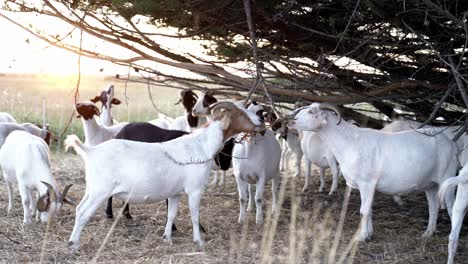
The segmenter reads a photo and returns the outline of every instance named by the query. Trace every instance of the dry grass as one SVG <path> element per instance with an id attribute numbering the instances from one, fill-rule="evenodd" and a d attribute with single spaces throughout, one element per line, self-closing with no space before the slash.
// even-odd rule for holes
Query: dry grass
<path id="1" fill-rule="evenodd" d="M 269 252 L 264 248 L 268 241 L 261 240 L 268 232 L 269 217 L 263 227 L 256 226 L 253 212 L 249 214 L 247 224 L 243 226 L 237 224 L 238 208 L 236 183 L 231 175 L 223 191 L 210 186 L 202 199 L 201 220 L 209 232 L 203 236 L 208 244 L 202 249 L 192 243 L 191 224 L 186 199 L 182 200 L 176 220 L 179 231 L 174 234 L 172 246 L 164 244 L 161 239 L 164 227 L 165 215 L 165 202 L 156 204 L 132 206 L 133 220 L 120 219 L 97 260 L 101 262 L 136 263 L 219 263 L 224 262 L 235 263 L 256 263 L 265 260 L 272 263 L 326 263 L 334 236 L 334 231 L 338 220 L 345 187 L 341 181 L 338 195 L 334 197 L 317 193 L 299 194 L 300 184 L 295 184 L 295 179 L 288 178 L 288 173 L 283 175 L 285 190 L 285 198 L 272 243 L 271 253 L 266 256 L 260 251 Z M 440 213 L 439 230 L 432 239 L 424 240 L 419 238 L 425 229 L 427 218 L 426 202 L 424 195 L 404 197 L 405 205 L 401 208 L 394 204 L 391 197 L 377 194 L 374 206 L 375 234 L 371 242 L 358 244 L 354 257 L 346 256 L 345 263 L 444 263 L 446 256 L 447 237 L 450 227 L 445 211 Z M 44 260 L 48 262 L 89 262 L 94 258 L 113 222 L 106 218 L 102 207 L 84 229 L 81 238 L 81 249 L 76 253 L 69 252 L 67 242 L 73 226 L 75 212 L 73 208 L 67 206 L 52 226 L 46 242 Z M 0 193 L 5 194 L 0 196 L 0 254 L 4 262 L 35 262 L 39 261 L 46 226 L 38 223 L 27 226 L 22 225 L 22 211 L 19 195 L 15 195 L 15 208 L 13 216 L 6 217 L 7 197 L 5 187 L 1 184 Z M 77 155 L 56 153 L 52 158 L 54 174 L 62 185 L 72 182 L 71 196 L 78 200 L 83 194 L 85 188 L 83 164 Z M 359 224 L 359 199 L 358 192 L 354 191 L 351 196 L 344 224 L 343 234 L 337 252 L 337 259 L 341 257 L 347 245 Z M 457 257 L 458 261 L 466 260 L 468 240 L 462 235 Z M 270 206 L 270 196 L 268 191 L 266 198 Z M 115 208 L 119 207 L 116 201 Z"/>
<path id="2" fill-rule="evenodd" d="M 358 227 L 360 198 L 357 191 L 352 192 L 336 252 L 332 250 L 336 244 L 335 237 L 345 192 L 345 183 L 341 180 L 337 196 L 331 197 L 323 193 L 299 193 L 304 179 L 290 178 L 291 172 L 286 172 L 282 174 L 284 192 L 284 201 L 280 214 L 273 218 L 267 217 L 264 226 L 256 226 L 254 213 L 250 211 L 246 225 L 237 225 L 238 209 L 238 197 L 234 176 L 229 176 L 224 190 L 209 186 L 203 197 L 201 209 L 201 221 L 209 233 L 204 235 L 207 245 L 202 249 L 192 243 L 191 224 L 186 198 L 182 199 L 176 222 L 179 229 L 173 236 L 173 245 L 167 245 L 162 242 L 165 218 L 165 203 L 131 206 L 133 220 L 122 219 L 118 221 L 106 244 L 102 243 L 114 222 L 106 218 L 102 207 L 84 229 L 81 238 L 81 249 L 75 253 L 68 251 L 67 243 L 74 223 L 75 209 L 68 206 L 64 207 L 56 223 L 52 225 L 46 239 L 44 225 L 38 223 L 27 226 L 22 225 L 22 210 L 18 192 L 15 196 L 15 209 L 12 216 L 6 216 L 7 198 L 5 186 L 0 183 L 0 262 L 10 263 L 19 262 L 39 262 L 43 252 L 45 262 L 62 263 L 89 262 L 96 258 L 97 251 L 102 247 L 101 253 L 97 258 L 97 262 L 114 263 L 330 263 L 329 256 L 335 254 L 335 260 L 349 263 L 445 263 L 447 241 L 450 225 L 446 211 L 441 211 L 439 215 L 438 232 L 429 240 L 419 239 L 426 227 L 428 211 L 424 193 L 403 198 L 406 204 L 402 207 L 395 205 L 391 197 L 376 193 L 373 216 L 375 233 L 371 242 L 360 243 L 357 247 L 349 247 L 349 242 Z M 73 80 L 54 81 L 47 79 L 23 79 L 0 77 L 1 110 L 11 112 L 20 122 L 40 120 L 41 97 L 48 97 L 48 119 L 54 129 L 59 133 L 63 128 L 71 110 L 72 102 L 69 92 L 74 86 Z M 78 202 L 85 189 L 83 162 L 77 155 L 64 154 L 59 150 L 52 153 L 52 164 L 54 173 L 62 187 L 68 183 L 74 183 L 70 193 Z M 130 104 L 116 108 L 116 118 L 120 120 L 146 120 L 157 117 L 150 103 L 144 85 L 129 86 Z M 153 94 L 159 107 L 173 115 L 180 113 L 180 107 L 172 106 L 177 97 L 177 91 L 158 88 Z M 91 98 L 110 81 L 85 79 L 82 86 L 82 99 Z M 466 226 L 462 231 L 456 261 L 468 263 Z M 81 133 L 81 124 L 75 120 L 68 133 Z M 123 83 L 117 83 L 118 95 L 123 100 Z M 268 209 L 271 201 L 270 186 L 267 186 L 266 198 Z M 120 207 L 115 200 L 115 211 Z"/>

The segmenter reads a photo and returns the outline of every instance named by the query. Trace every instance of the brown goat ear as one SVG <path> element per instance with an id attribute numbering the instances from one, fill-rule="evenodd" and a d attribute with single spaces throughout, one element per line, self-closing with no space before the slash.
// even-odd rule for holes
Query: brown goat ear
<path id="1" fill-rule="evenodd" d="M 89 100 L 94 103 L 95 103 L 99 101 L 100 101 L 100 96 L 96 96 L 92 99 Z"/>
<path id="2" fill-rule="evenodd" d="M 114 97 L 111 101 L 111 104 L 118 105 L 122 104 L 121 103 L 121 101 L 119 99 L 115 98 Z"/>
<path id="3" fill-rule="evenodd" d="M 47 193 L 43 195 L 37 200 L 37 208 L 40 212 L 44 212 L 48 210 L 50 203 L 50 201 L 48 193 Z"/>

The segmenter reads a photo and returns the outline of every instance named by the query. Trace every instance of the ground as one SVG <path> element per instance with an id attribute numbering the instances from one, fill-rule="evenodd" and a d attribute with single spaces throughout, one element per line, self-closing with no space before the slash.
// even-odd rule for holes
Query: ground
<path id="1" fill-rule="evenodd" d="M 102 262 L 161 263 L 218 263 L 227 262 L 254 263 L 263 261 L 275 263 L 327 263 L 332 246 L 344 196 L 345 184 L 341 180 L 337 196 L 311 192 L 302 195 L 299 191 L 303 180 L 287 177 L 293 174 L 289 171 L 282 174 L 285 191 L 284 200 L 275 232 L 270 232 L 269 216 L 264 226 L 256 226 L 253 212 L 249 213 L 246 226 L 237 224 L 238 200 L 236 184 L 230 171 L 225 188 L 209 186 L 203 198 L 201 209 L 201 221 L 208 231 L 203 236 L 207 244 L 201 248 L 192 243 L 191 224 L 186 198 L 182 200 L 176 221 L 179 230 L 174 234 L 172 245 L 164 244 L 161 239 L 165 220 L 165 203 L 131 206 L 132 220 L 120 219 L 106 241 L 106 237 L 115 221 L 105 218 L 103 205 L 85 228 L 81 237 L 81 250 L 72 253 L 68 248 L 68 240 L 74 223 L 75 209 L 70 206 L 65 206 L 45 238 L 46 226 L 37 222 L 28 226 L 22 224 L 22 211 L 20 198 L 16 190 L 14 211 L 12 216 L 6 216 L 7 198 L 5 186 L 0 186 L 0 239 L 0 254 L 3 262 L 38 262 L 43 252 L 43 261 L 64 263 L 97 261 Z M 442 263 L 446 261 L 446 248 L 450 224 L 445 210 L 441 210 L 437 232 L 432 239 L 425 240 L 420 238 L 427 222 L 427 206 L 424 194 L 404 197 L 405 204 L 400 208 L 389 196 L 377 194 L 374 204 L 374 216 L 375 234 L 370 242 L 361 243 L 346 255 L 348 243 L 359 225 L 359 196 L 357 191 L 353 191 L 351 197 L 336 255 L 338 260 L 345 253 L 345 263 Z M 70 197 L 79 201 L 85 190 L 83 163 L 77 155 L 57 152 L 52 155 L 53 172 L 62 186 L 73 182 Z M 456 259 L 458 263 L 467 262 L 467 250 L 466 227 L 462 232 L 459 249 Z M 266 197 L 268 210 L 271 202 L 269 185 Z M 120 201 L 114 201 L 114 211 L 118 211 Z"/>

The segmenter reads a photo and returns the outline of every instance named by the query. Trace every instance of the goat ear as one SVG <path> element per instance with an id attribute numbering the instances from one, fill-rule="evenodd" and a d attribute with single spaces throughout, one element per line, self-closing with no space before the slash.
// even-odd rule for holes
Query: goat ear
<path id="1" fill-rule="evenodd" d="M 99 101 L 100 101 L 100 97 L 98 96 L 96 96 L 92 99 L 89 100 L 94 103 L 95 103 Z"/>
<path id="2" fill-rule="evenodd" d="M 48 193 L 47 193 L 43 195 L 37 200 L 37 208 L 40 212 L 44 212 L 48 210 L 50 203 L 50 201 Z"/>
<path id="3" fill-rule="evenodd" d="M 111 101 L 111 104 L 118 105 L 122 104 L 121 103 L 121 101 L 119 99 L 115 98 L 114 97 Z"/>

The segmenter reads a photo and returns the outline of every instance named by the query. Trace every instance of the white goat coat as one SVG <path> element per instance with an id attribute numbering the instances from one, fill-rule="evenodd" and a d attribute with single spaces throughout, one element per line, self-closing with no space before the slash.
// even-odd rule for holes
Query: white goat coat
<path id="1" fill-rule="evenodd" d="M 128 122 L 122 122 L 115 125 L 109 126 L 105 126 L 99 123 L 94 115 L 92 119 L 85 120 L 85 118 L 81 117 L 83 127 L 85 135 L 85 145 L 92 146 L 97 145 L 101 143 L 109 140 L 113 138 L 122 128 L 128 124 Z"/>
<path id="2" fill-rule="evenodd" d="M 276 139 L 273 131 L 267 129 L 264 136 L 258 135 L 246 139 L 240 143 L 234 145 L 233 152 L 233 159 L 232 161 L 234 174 L 238 185 L 240 206 L 240 213 L 238 222 L 241 223 L 245 220 L 245 205 L 247 198 L 247 186 L 249 189 L 249 202 L 247 211 L 251 210 L 253 206 L 254 194 L 252 185 L 256 184 L 255 202 L 256 204 L 256 223 L 259 224 L 263 223 L 263 194 L 266 182 L 272 180 L 272 194 L 273 198 L 272 205 L 273 213 L 276 209 L 276 193 L 279 182 L 279 165 L 281 157 L 281 147 Z"/>
<path id="3" fill-rule="evenodd" d="M 49 149 L 44 140 L 25 131 L 13 131 L 7 138 L 3 146 L 0 151 L 0 162 L 3 172 L 3 176 L 7 184 L 10 198 L 12 200 L 12 189 L 13 185 L 18 185 L 24 208 L 24 218 L 23 222 L 28 224 L 31 222 L 29 205 L 35 210 L 35 200 L 31 195 L 33 191 L 38 191 L 39 196 L 43 195 L 47 192 L 47 188 L 41 181 L 47 182 L 52 186 L 56 193 L 59 193 L 59 189 L 50 169 Z M 9 211 L 12 209 L 13 201 L 10 199 L 9 207 Z M 43 221 L 47 219 L 47 213 L 45 213 Z"/>
<path id="4" fill-rule="evenodd" d="M 111 196 L 126 200 L 130 203 L 148 203 L 160 201 L 169 198 L 168 219 L 164 236 L 166 240 L 171 240 L 172 224 L 177 211 L 177 205 L 181 194 L 186 193 L 189 198 L 189 205 L 192 216 L 194 243 L 203 244 L 199 230 L 199 202 L 209 178 L 212 165 L 212 158 L 223 145 L 223 128 L 220 121 L 213 121 L 208 128 L 201 129 L 191 134 L 163 143 L 147 143 L 114 139 L 92 147 L 81 144 L 75 135 L 66 139 L 66 146 L 73 146 L 80 156 L 84 159 L 86 167 L 86 192 L 84 197 L 77 208 L 76 218 L 74 228 L 69 241 L 72 247 L 78 247 L 80 234 L 85 225 L 100 205 Z"/>
<path id="5" fill-rule="evenodd" d="M 10 113 L 4 112 L 0 112 L 0 122 L 4 122 L 17 123 L 17 122 L 14 117 L 9 114 Z"/>
<path id="6" fill-rule="evenodd" d="M 25 131 L 35 136 L 45 139 L 45 138 L 47 134 L 47 129 L 41 129 L 34 125 L 30 123 L 26 123 L 20 124 L 8 122 L 0 122 L 0 148 L 2 147 L 5 142 L 5 141 L 9 134 L 16 130 Z"/>
<path id="7" fill-rule="evenodd" d="M 336 191 L 338 186 L 338 181 L 339 173 L 337 161 L 327 145 L 321 138 L 318 134 L 312 131 L 302 131 L 301 142 L 301 148 L 305 158 L 306 162 L 306 166 L 305 183 L 302 191 L 304 192 L 307 191 L 310 185 L 311 169 L 311 163 L 320 168 L 320 186 L 319 191 L 322 192 L 325 185 L 325 181 L 324 177 L 326 168 L 331 168 L 333 179 L 332 187 L 329 193 L 330 195 Z"/>
<path id="8" fill-rule="evenodd" d="M 388 194 L 399 195 L 417 191 L 425 191 L 429 205 L 429 221 L 427 229 L 422 237 L 430 237 L 435 230 L 439 205 L 437 193 L 440 184 L 446 179 L 454 175 L 457 169 L 457 162 L 456 157 L 457 149 L 456 144 L 444 135 L 430 136 L 423 134 L 424 130 L 389 133 L 377 130 L 356 127 L 343 120 L 337 126 L 338 118 L 332 112 L 318 109 L 319 104 L 313 104 L 297 113 L 291 127 L 302 130 L 315 130 L 327 144 L 339 163 L 343 175 L 348 186 L 359 189 L 361 197 L 361 207 L 360 211 L 362 215 L 361 231 L 356 239 L 361 240 L 366 240 L 373 234 L 372 215 L 372 206 L 374 190 Z M 449 192 L 445 199 L 449 213 L 451 214 L 454 192 Z"/>

